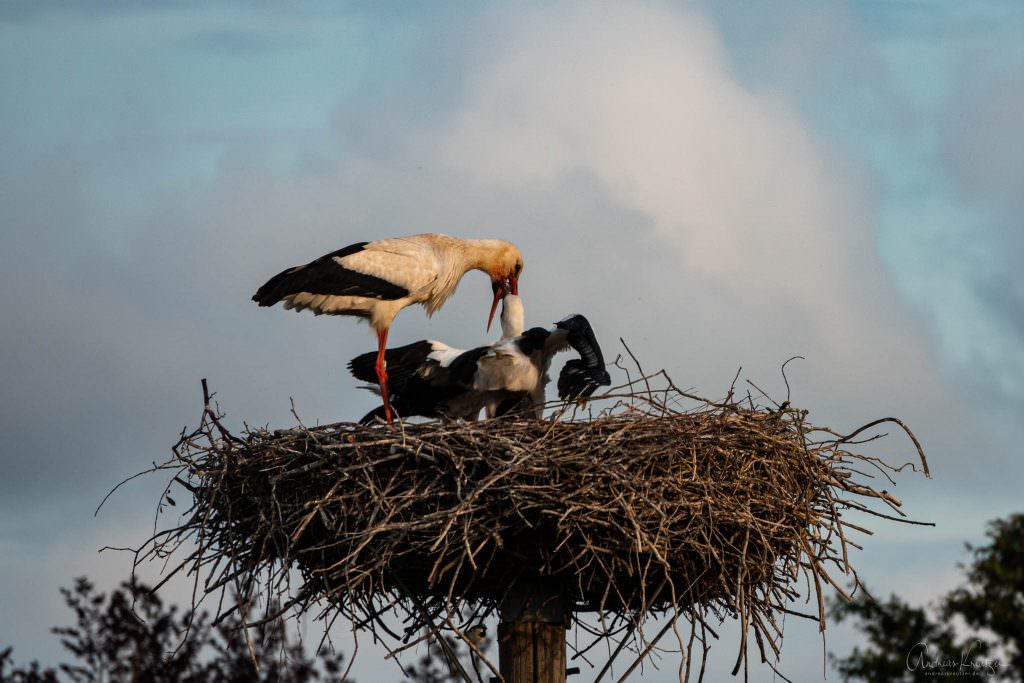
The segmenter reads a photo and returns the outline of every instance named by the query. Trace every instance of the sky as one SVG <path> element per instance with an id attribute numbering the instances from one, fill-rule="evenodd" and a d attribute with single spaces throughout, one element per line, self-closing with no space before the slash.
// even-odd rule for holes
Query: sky
<path id="1" fill-rule="evenodd" d="M 897 0 L 725 3 L 418 3 L 64 2 L 10 0 L 0 5 L 0 285 L 7 294 L 0 303 L 0 613 L 0 644 L 14 644 L 16 660 L 54 662 L 61 652 L 47 628 L 70 619 L 56 590 L 86 573 L 107 589 L 128 575 L 130 558 L 99 547 L 136 545 L 147 537 L 161 481 L 133 482 L 93 515 L 104 494 L 121 479 L 166 458 L 180 431 L 200 418 L 200 378 L 208 378 L 231 424 L 292 424 L 290 398 L 306 423 L 356 419 L 374 404 L 343 369 L 348 358 L 374 347 L 372 334 L 353 321 L 257 308 L 249 297 L 270 275 L 356 241 L 424 232 L 513 240 L 526 256 L 521 288 L 529 323 L 545 325 L 575 311 L 587 315 L 611 358 L 622 336 L 645 364 L 708 396 L 723 395 L 737 370 L 770 391 L 785 392 L 778 366 L 793 354 L 806 357 L 788 368 L 793 403 L 809 409 L 811 421 L 844 430 L 890 414 L 906 420 L 925 446 L 934 477 L 901 476 L 896 489 L 909 514 L 936 527 L 879 526 L 853 560 L 872 591 L 923 604 L 957 583 L 964 542 L 982 540 L 986 521 L 1021 509 L 1024 390 L 1024 286 L 1014 270 L 1024 250 L 1024 130 L 1024 6 L 1019 3 Z M 485 276 L 471 272 L 444 309 L 429 320 L 418 308 L 402 313 L 388 340 L 395 345 L 431 336 L 464 347 L 490 340 L 482 329 L 491 295 Z M 797 680 L 822 679 L 822 647 L 814 629 L 789 624 L 781 670 Z M 911 443 L 894 433 L 873 449 L 895 463 L 913 458 Z M 399 675 L 365 653 L 355 672 L 359 680 Z M 843 655 L 858 641 L 854 630 L 829 629 L 827 649 Z M 735 640 L 712 650 L 731 668 Z M 643 679 L 674 680 L 674 664 Z M 754 670 L 751 680 L 772 680 L 770 670 Z"/>

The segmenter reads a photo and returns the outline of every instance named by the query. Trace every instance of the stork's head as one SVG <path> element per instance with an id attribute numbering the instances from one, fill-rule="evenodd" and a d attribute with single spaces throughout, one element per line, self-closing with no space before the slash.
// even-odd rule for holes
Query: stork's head
<path id="1" fill-rule="evenodd" d="M 518 295 L 518 281 L 523 269 L 523 258 L 518 248 L 509 242 L 499 241 L 494 241 L 493 251 L 489 260 L 487 271 L 491 279 L 494 296 L 488 319 L 487 327 L 489 331 L 498 304 L 506 294 Z"/>

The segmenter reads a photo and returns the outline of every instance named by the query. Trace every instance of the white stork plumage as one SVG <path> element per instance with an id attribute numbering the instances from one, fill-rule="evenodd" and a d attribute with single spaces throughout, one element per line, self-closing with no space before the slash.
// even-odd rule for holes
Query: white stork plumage
<path id="1" fill-rule="evenodd" d="M 385 351 L 389 327 L 399 310 L 414 304 L 422 304 L 430 315 L 437 311 L 454 292 L 462 276 L 473 269 L 485 272 L 491 280 L 494 297 L 488 319 L 488 330 L 498 303 L 506 293 L 518 294 L 518 280 L 523 268 L 523 259 L 519 250 L 511 243 L 499 240 L 463 240 L 435 233 L 357 243 L 325 255 L 309 263 L 287 269 L 272 278 L 259 288 L 252 299 L 261 306 L 271 306 L 283 300 L 285 308 L 297 310 L 311 309 L 315 314 L 348 315 L 367 319 L 379 339 L 375 366 L 376 380 L 380 387 L 385 415 L 390 424 L 391 419 Z"/>
<path id="2" fill-rule="evenodd" d="M 587 319 L 581 315 L 571 315 L 547 329 L 538 327 L 522 331 L 522 305 L 518 296 L 508 294 L 504 299 L 502 316 L 503 338 L 495 343 L 469 350 L 455 349 L 439 341 L 427 340 L 388 350 L 386 356 L 392 382 L 393 405 L 400 415 L 475 419 L 483 408 L 488 408 L 488 417 L 518 410 L 528 410 L 539 419 L 545 401 L 544 392 L 548 380 L 547 371 L 556 352 L 572 347 L 580 354 L 580 358 L 569 361 L 560 375 L 558 385 L 560 398 L 567 399 L 591 394 L 599 386 L 611 383 L 599 346 Z M 371 382 L 374 355 L 371 351 L 354 359 L 348 365 L 354 377 Z M 381 415 L 381 409 L 374 409 L 361 420 L 366 424 Z"/>

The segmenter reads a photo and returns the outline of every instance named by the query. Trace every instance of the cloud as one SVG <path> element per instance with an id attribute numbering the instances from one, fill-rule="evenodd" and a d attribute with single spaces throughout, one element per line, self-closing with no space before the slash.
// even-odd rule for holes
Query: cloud
<path id="1" fill-rule="evenodd" d="M 601 6 L 495 18 L 480 31 L 462 106 L 455 112 L 453 125 L 424 144 L 447 168 L 470 179 L 457 201 L 472 193 L 508 197 L 533 206 L 532 214 L 568 212 L 583 201 L 568 188 L 569 178 L 584 178 L 623 213 L 634 216 L 633 225 L 569 220 L 537 234 L 539 226 L 514 221 L 499 211 L 495 216 L 508 234 L 529 242 L 525 291 L 574 291 L 573 281 L 586 283 L 579 301 L 598 312 L 610 337 L 643 335 L 645 356 L 713 393 L 741 363 L 762 378 L 792 354 L 803 353 L 811 360 L 799 390 L 827 401 L 877 403 L 881 386 L 894 407 L 914 404 L 922 394 L 937 396 L 940 387 L 921 328 L 901 305 L 873 244 L 878 208 L 857 167 L 819 137 L 791 104 L 774 94 L 749 90 L 731 70 L 716 30 L 702 15 L 655 6 Z M 544 260 L 543 239 L 560 231 L 578 236 L 568 251 L 590 268 L 538 283 L 531 273 L 558 273 L 558 265 Z"/>
<path id="2" fill-rule="evenodd" d="M 1019 406 L 1024 405 L 1024 288 L 1018 276 L 1018 256 L 1024 249 L 1024 236 L 1018 227 L 1024 207 L 1024 163 L 1015 143 L 1020 137 L 1019 112 L 1024 105 L 1024 60 L 1002 59 L 985 59 L 971 69 L 964 68 L 943 125 L 940 157 L 955 193 L 965 207 L 969 224 L 961 229 L 957 246 L 971 256 L 971 267 L 965 274 L 967 294 L 975 308 L 971 315 L 977 321 L 964 343 L 964 366 L 981 392 L 995 392 Z"/>
<path id="3" fill-rule="evenodd" d="M 970 204 L 989 206 L 994 202 L 1017 215 L 1024 209 L 1024 159 L 1010 141 L 1020 136 L 1019 112 L 1024 110 L 1024 61 L 1010 66 L 990 67 L 980 74 L 966 73 L 953 101 L 942 136 L 944 157 L 961 197 Z"/>
<path id="4" fill-rule="evenodd" d="M 468 100 L 451 131 L 437 142 L 439 151 L 454 168 L 508 192 L 553 184 L 572 172 L 589 173 L 604 186 L 612 200 L 651 219 L 656 236 L 675 251 L 680 269 L 704 282 L 736 293 L 757 281 L 741 298 L 758 302 L 779 301 L 810 313 L 823 302 L 860 296 L 852 286 L 849 261 L 864 258 L 865 198 L 845 188 L 842 164 L 810 136 L 795 112 L 779 101 L 744 90 L 729 72 L 715 32 L 699 15 L 603 8 L 599 11 L 567 12 L 554 21 L 537 15 L 520 21 L 507 40 L 511 50 L 498 62 L 472 75 Z M 624 235 L 604 248 L 622 247 L 613 257 L 630 260 L 628 236 Z M 645 35 L 641 48 L 628 36 Z"/>

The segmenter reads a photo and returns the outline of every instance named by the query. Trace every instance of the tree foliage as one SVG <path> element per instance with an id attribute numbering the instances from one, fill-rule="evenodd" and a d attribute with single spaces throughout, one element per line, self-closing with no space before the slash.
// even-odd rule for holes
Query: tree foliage
<path id="1" fill-rule="evenodd" d="M 965 582 L 942 597 L 935 609 L 911 606 L 893 595 L 886 602 L 878 602 L 864 593 L 854 601 L 835 599 L 832 604 L 832 615 L 839 622 L 851 619 L 857 622 L 867 640 L 863 646 L 858 646 L 846 657 L 830 656 L 843 681 L 864 681 L 868 683 L 891 683 L 929 681 L 975 681 L 989 679 L 1024 681 L 1024 514 L 1016 514 L 990 523 L 987 534 L 988 542 L 980 547 L 967 546 L 972 555 L 971 563 L 965 567 Z M 966 628 L 955 628 L 961 622 Z"/>
<path id="2" fill-rule="evenodd" d="M 935 680 L 935 669 L 927 665 L 937 653 L 941 658 L 960 654 L 965 646 L 948 623 L 939 623 L 924 608 L 911 606 L 893 595 L 883 603 L 863 594 L 854 601 L 836 600 L 832 606 L 832 615 L 838 621 L 853 619 L 859 622 L 867 641 L 863 647 L 856 645 L 850 655 L 844 658 L 832 657 L 832 663 L 844 681 L 865 681 L 869 683 L 921 683 Z M 977 683 L 978 678 L 968 671 L 953 671 L 942 675 L 942 681 L 970 681 Z M 982 643 L 981 651 L 976 645 L 972 651 L 975 656 L 988 654 L 988 644 Z"/>
<path id="3" fill-rule="evenodd" d="M 250 629 L 252 650 L 240 627 L 244 620 L 238 614 L 214 626 L 206 613 L 179 613 L 177 606 L 167 606 L 146 586 L 126 582 L 108 595 L 97 592 L 94 585 L 84 577 L 76 580 L 73 589 L 61 588 L 61 593 L 75 617 L 75 625 L 52 628 L 73 661 L 47 669 L 34 662 L 23 669 L 14 666 L 11 648 L 0 650 L 0 683 L 206 683 L 310 683 L 321 680 L 337 683 L 353 683 L 343 677 L 343 655 L 323 652 L 314 658 L 307 657 L 301 644 L 288 642 L 284 622 L 273 620 L 263 627 Z M 451 683 L 462 679 L 443 648 L 431 639 L 423 656 L 406 669 L 406 680 L 421 683 Z M 479 665 L 460 642 L 447 638 L 448 651 L 478 670 Z M 477 647 L 485 651 L 491 642 L 485 638 Z M 253 660 L 259 663 L 258 673 Z"/>
<path id="4" fill-rule="evenodd" d="M 1006 655 L 1005 665 L 1020 680 L 1024 680 L 1024 514 L 1015 514 L 1007 518 L 991 522 L 988 533 L 989 543 L 976 548 L 967 544 L 973 555 L 973 562 L 967 569 L 967 583 L 948 593 L 943 604 L 943 613 L 948 618 L 959 616 L 973 629 L 990 631 Z"/>
<path id="5" fill-rule="evenodd" d="M 26 668 L 14 668 L 10 647 L 0 652 L 0 683 L 56 683 L 64 679 L 76 683 L 110 683 L 144 681 L 156 683 L 224 683 L 261 682 L 308 683 L 321 680 L 340 681 L 343 655 L 324 652 L 315 658 L 307 657 L 301 644 L 288 642 L 282 623 L 274 622 L 256 630 L 250 655 L 249 644 L 239 628 L 241 618 L 228 619 L 214 627 L 207 614 L 180 613 L 175 606 L 165 607 L 160 599 L 147 587 L 126 582 L 107 596 L 96 591 L 94 585 L 85 578 L 78 578 L 73 589 L 60 589 L 66 603 L 75 615 L 75 625 L 52 629 L 74 661 L 45 669 L 34 663 Z M 258 673 L 253 659 L 260 663 Z"/>

